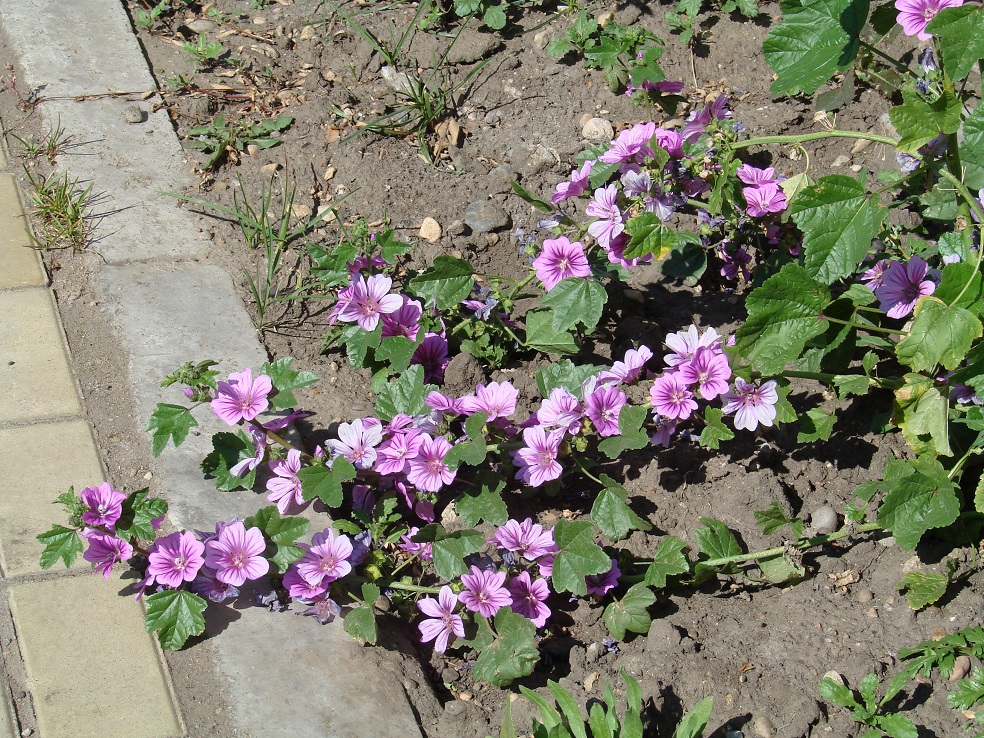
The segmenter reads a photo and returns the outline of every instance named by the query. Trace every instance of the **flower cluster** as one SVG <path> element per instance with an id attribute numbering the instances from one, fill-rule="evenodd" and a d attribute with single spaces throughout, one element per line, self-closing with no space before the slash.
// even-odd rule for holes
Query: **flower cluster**
<path id="1" fill-rule="evenodd" d="M 928 263 L 918 256 L 913 256 L 908 262 L 904 263 L 883 258 L 862 274 L 861 279 L 875 294 L 879 301 L 879 307 L 889 318 L 900 319 L 912 314 L 919 299 L 934 292 L 940 273 L 930 269 Z"/>

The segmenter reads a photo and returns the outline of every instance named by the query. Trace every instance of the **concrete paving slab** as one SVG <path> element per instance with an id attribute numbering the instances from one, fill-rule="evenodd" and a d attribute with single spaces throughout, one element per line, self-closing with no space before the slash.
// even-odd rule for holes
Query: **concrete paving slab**
<path id="1" fill-rule="evenodd" d="M 14 738 L 19 735 L 16 729 L 16 724 L 12 707 L 10 703 L 10 694 L 6 687 L 9 682 L 0 668 L 0 683 L 3 687 L 0 697 L 0 738 Z"/>
<path id="2" fill-rule="evenodd" d="M 182 191 L 191 181 L 183 150 L 177 140 L 165 110 L 151 112 L 157 97 L 141 102 L 107 99 L 81 101 L 57 100 L 42 103 L 40 109 L 50 125 L 60 125 L 76 144 L 57 157 L 59 170 L 93 187 L 94 242 L 91 247 L 100 253 L 110 265 L 139 261 L 189 259 L 203 257 L 209 244 L 193 227 L 187 213 L 181 210 L 176 199 L 163 193 Z M 127 112 L 143 115 L 142 123 L 127 123 Z"/>
<path id="3" fill-rule="evenodd" d="M 43 420 L 81 414 L 82 409 L 63 336 L 52 296 L 47 289 L 34 288 L 0 292 L 0 372 L 0 387 L 5 388 L 0 394 L 0 419 L 11 422 Z"/>
<path id="4" fill-rule="evenodd" d="M 17 73 L 30 89 L 39 89 L 39 94 L 46 97 L 98 94 L 114 91 L 144 91 L 156 88 L 139 45 L 121 3 L 102 0 L 73 0 L 69 3 L 52 0 L 4 0 L 0 5 L 0 19 L 12 39 L 16 40 L 20 64 Z"/>
<path id="5" fill-rule="evenodd" d="M 10 585 L 10 606 L 34 701 L 39 733 L 45 738 L 91 736 L 129 738 L 175 738 L 183 733 L 155 646 L 144 627 L 143 608 L 130 596 L 121 596 L 119 581 L 104 582 L 102 577 L 84 576 Z"/>
<path id="6" fill-rule="evenodd" d="M 292 738 L 364 738 L 369 735 L 419 738 L 421 733 L 401 683 L 390 673 L 382 672 L 367 659 L 363 649 L 344 632 L 340 620 L 322 626 L 311 618 L 289 613 L 271 613 L 262 608 L 255 607 L 238 611 L 240 618 L 212 640 L 220 660 L 219 666 L 229 683 L 229 696 L 236 706 L 240 725 L 252 735 L 288 735 Z M 271 685 L 280 685 L 275 695 L 271 697 Z"/>
<path id="7" fill-rule="evenodd" d="M 89 425 L 82 419 L 4 428 L 0 430 L 0 467 L 24 482 L 19 485 L 17 493 L 0 495 L 0 566 L 7 577 L 40 573 L 39 558 L 42 549 L 35 537 L 56 523 L 65 524 L 64 515 L 60 507 L 50 503 L 72 485 L 79 494 L 85 487 L 97 485 L 103 481 L 103 473 Z M 58 453 L 49 455 L 43 464 L 37 464 L 38 449 L 57 449 Z M 74 566 L 88 569 L 91 565 L 79 559 Z M 63 570 L 64 566 L 59 562 L 56 567 Z"/>
<path id="8" fill-rule="evenodd" d="M 44 286 L 48 283 L 38 255 L 28 235 L 26 223 L 14 178 L 11 174 L 0 173 L 0 262 L 4 265 L 0 275 L 0 287 Z"/>

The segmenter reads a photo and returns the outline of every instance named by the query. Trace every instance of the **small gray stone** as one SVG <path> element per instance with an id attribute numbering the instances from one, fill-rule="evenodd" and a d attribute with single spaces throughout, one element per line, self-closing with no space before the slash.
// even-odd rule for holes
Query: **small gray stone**
<path id="1" fill-rule="evenodd" d="M 475 233 L 486 233 L 509 228 L 511 224 L 511 217 L 501 208 L 489 201 L 477 201 L 468 205 L 464 214 L 464 221 Z"/>
<path id="2" fill-rule="evenodd" d="M 137 105 L 133 104 L 125 107 L 122 114 L 126 123 L 131 124 L 138 124 L 144 122 L 147 117 L 146 113 Z"/>
<path id="3" fill-rule="evenodd" d="M 596 662 L 599 660 L 601 652 L 601 646 L 596 642 L 592 642 L 587 648 L 585 654 L 585 660 L 588 665 Z"/>
<path id="4" fill-rule="evenodd" d="M 196 34 L 206 34 L 216 30 L 218 26 L 215 22 L 204 19 L 195 19 L 185 24 L 185 27 L 190 31 Z"/>
<path id="5" fill-rule="evenodd" d="M 838 527 L 838 519 L 837 514 L 830 505 L 823 505 L 815 510 L 811 516 L 811 526 L 820 534 L 829 534 L 835 532 Z"/>
<path id="6" fill-rule="evenodd" d="M 612 124 L 608 121 L 602 118 L 592 117 L 582 125 L 582 137 L 588 141 L 599 142 L 607 142 L 612 140 L 614 136 L 614 130 Z"/>
<path id="7" fill-rule="evenodd" d="M 404 72 L 399 72 L 391 66 L 385 65 L 380 68 L 380 73 L 388 87 L 397 92 L 401 92 L 409 94 L 412 88 L 408 75 Z"/>

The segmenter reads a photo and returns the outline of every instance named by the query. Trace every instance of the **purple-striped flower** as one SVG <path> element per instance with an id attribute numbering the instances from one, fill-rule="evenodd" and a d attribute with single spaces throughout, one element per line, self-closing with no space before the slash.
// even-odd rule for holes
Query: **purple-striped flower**
<path id="1" fill-rule="evenodd" d="M 619 435 L 619 418 L 622 407 L 626 404 L 626 395 L 614 386 L 604 386 L 595 388 L 585 400 L 585 413 L 592 422 L 600 436 L 605 437 Z"/>
<path id="2" fill-rule="evenodd" d="M 511 519 L 497 529 L 495 535 L 488 541 L 507 551 L 517 553 L 526 560 L 532 562 L 557 551 L 557 547 L 554 541 L 552 531 L 544 530 L 541 525 L 533 523 L 532 519 L 528 518 L 520 522 Z"/>
<path id="3" fill-rule="evenodd" d="M 747 214 L 752 217 L 761 217 L 771 213 L 781 212 L 787 208 L 787 202 L 784 192 L 774 183 L 768 182 L 754 187 L 745 187 L 742 191 L 747 203 Z"/>
<path id="4" fill-rule="evenodd" d="M 477 385 L 475 395 L 461 398 L 462 406 L 466 414 L 473 414 L 477 412 L 484 412 L 488 414 L 487 423 L 499 418 L 506 418 L 515 412 L 518 395 L 518 390 L 509 382 L 492 382 L 487 386 L 481 384 Z"/>
<path id="5" fill-rule="evenodd" d="M 333 452 L 347 459 L 358 469 L 365 470 L 372 468 L 377 456 L 376 448 L 382 441 L 382 429 L 380 424 L 375 418 L 363 420 L 358 418 L 349 423 L 343 423 L 339 425 L 338 434 L 339 440 L 329 439 L 327 442 Z"/>
<path id="6" fill-rule="evenodd" d="M 445 369 L 450 362 L 449 355 L 449 345 L 447 339 L 442 333 L 428 332 L 425 337 L 412 356 L 411 363 L 421 365 L 424 369 L 424 382 L 443 382 Z"/>
<path id="7" fill-rule="evenodd" d="M 536 414 L 536 420 L 540 426 L 547 428 L 560 427 L 572 435 L 576 435 L 581 429 L 581 418 L 584 410 L 575 396 L 562 387 L 557 387 L 551 390 L 549 397 L 543 400 L 540 408 Z"/>
<path id="8" fill-rule="evenodd" d="M 602 247 L 608 249 L 615 238 L 625 230 L 621 212 L 617 204 L 618 188 L 614 183 L 602 188 L 596 189 L 592 200 L 585 209 L 585 216 L 598 218 L 588 226 L 588 233 L 595 238 Z"/>
<path id="9" fill-rule="evenodd" d="M 351 565 L 348 560 L 353 552 L 353 546 L 348 536 L 342 535 L 336 537 L 332 528 L 327 528 L 312 537 L 312 544 L 306 547 L 308 552 L 296 563 L 298 573 L 312 585 L 328 584 L 350 573 Z"/>
<path id="10" fill-rule="evenodd" d="M 580 196 L 588 186 L 588 180 L 590 172 L 596 160 L 588 160 L 583 164 L 581 168 L 573 171 L 570 176 L 570 181 L 562 182 L 557 185 L 551 198 L 551 202 L 556 205 L 567 199 Z"/>
<path id="11" fill-rule="evenodd" d="M 421 432 L 417 428 L 412 428 L 393 435 L 379 447 L 375 467 L 375 471 L 381 474 L 399 474 L 409 472 L 409 462 L 418 455 L 422 441 Z"/>
<path id="12" fill-rule="evenodd" d="M 301 467 L 301 456 L 299 451 L 295 449 L 290 449 L 285 460 L 276 460 L 270 463 L 270 469 L 276 475 L 268 480 L 265 487 L 269 493 L 267 497 L 269 501 L 275 502 L 280 513 L 284 514 L 303 503 L 302 485 L 297 473 Z"/>
<path id="13" fill-rule="evenodd" d="M 262 555 L 266 546 L 261 530 L 255 527 L 246 530 L 244 524 L 237 520 L 226 526 L 217 535 L 206 543 L 205 565 L 215 571 L 215 577 L 221 582 L 235 586 L 242 586 L 246 580 L 255 580 L 266 574 L 269 569 L 269 563 Z"/>
<path id="14" fill-rule="evenodd" d="M 561 236 L 555 239 L 548 239 L 544 241 L 543 250 L 532 263 L 537 275 L 548 292 L 558 285 L 563 279 L 571 277 L 588 277 L 592 273 L 584 252 L 583 247 L 579 242 L 571 242 L 567 237 Z"/>
<path id="15" fill-rule="evenodd" d="M 623 360 L 614 362 L 611 369 L 604 370 L 597 375 L 598 384 L 615 383 L 632 383 L 638 378 L 646 362 L 653 357 L 653 353 L 646 345 L 642 345 L 637 349 L 629 349 L 624 356 Z"/>
<path id="16" fill-rule="evenodd" d="M 446 484 L 450 484 L 456 476 L 456 472 L 449 469 L 444 460 L 447 453 L 451 448 L 451 444 L 442 436 L 432 437 L 424 432 L 421 436 L 421 441 L 417 456 L 410 460 L 410 469 L 407 475 L 408 481 L 422 491 L 431 492 L 437 492 Z"/>
<path id="17" fill-rule="evenodd" d="M 434 650 L 438 653 L 444 653 L 452 637 L 464 638 L 465 634 L 462 618 L 453 612 L 458 603 L 458 598 L 448 585 L 441 587 L 437 601 L 429 597 L 421 599 L 417 603 L 418 610 L 429 617 L 418 625 L 422 642 L 435 641 Z"/>
<path id="18" fill-rule="evenodd" d="M 735 390 L 724 395 L 722 399 L 724 404 L 723 409 L 724 414 L 735 414 L 735 429 L 742 429 L 753 430 L 760 424 L 764 426 L 772 426 L 772 422 L 776 416 L 775 404 L 779 401 L 775 380 L 770 380 L 759 386 L 740 377 L 735 377 Z"/>
<path id="19" fill-rule="evenodd" d="M 415 340 L 420 327 L 420 320 L 423 314 L 422 304 L 404 295 L 400 295 L 403 302 L 400 308 L 390 313 L 384 313 L 380 317 L 382 323 L 381 338 L 400 336 Z"/>
<path id="20" fill-rule="evenodd" d="M 240 373 L 231 373 L 228 381 L 221 381 L 217 383 L 216 395 L 210 404 L 216 416 L 230 425 L 235 425 L 242 421 L 251 421 L 269 406 L 268 397 L 273 388 L 272 381 L 269 376 L 261 374 L 254 379 L 250 368 L 246 368 Z"/>
<path id="21" fill-rule="evenodd" d="M 712 327 L 700 334 L 696 325 L 690 325 L 687 330 L 673 333 L 667 335 L 665 341 L 667 348 L 671 349 L 673 353 L 664 355 L 664 360 L 669 367 L 675 367 L 692 360 L 698 348 L 702 346 L 711 347 L 720 344 L 721 337 Z"/>
<path id="22" fill-rule="evenodd" d="M 374 331 L 382 315 L 392 313 L 400 309 L 403 304 L 403 296 L 389 293 L 393 281 L 388 276 L 377 274 L 372 276 L 367 280 L 361 275 L 354 276 L 350 286 L 351 290 L 345 305 L 338 315 L 338 319 L 344 322 L 354 322 L 367 331 Z"/>
<path id="23" fill-rule="evenodd" d="M 289 568 L 282 581 L 283 586 L 288 592 L 292 598 L 308 601 L 314 600 L 322 595 L 326 592 L 329 583 L 320 581 L 314 584 L 310 582 L 302 576 L 295 565 Z"/>
<path id="24" fill-rule="evenodd" d="M 127 498 L 124 494 L 114 489 L 107 481 L 96 487 L 88 487 L 83 490 L 80 496 L 82 501 L 88 508 L 82 515 L 82 522 L 89 526 L 101 526 L 112 530 L 122 514 L 122 503 Z"/>
<path id="25" fill-rule="evenodd" d="M 599 161 L 609 164 L 621 163 L 633 161 L 641 162 L 647 155 L 651 157 L 653 153 L 649 143 L 656 131 L 656 124 L 651 122 L 636 125 L 621 132 L 612 143 L 608 151 L 599 156 Z"/>
<path id="26" fill-rule="evenodd" d="M 612 559 L 612 565 L 610 570 L 604 574 L 585 576 L 586 587 L 589 594 L 601 597 L 606 594 L 618 584 L 618 580 L 621 574 L 620 570 L 615 559 Z"/>
<path id="27" fill-rule="evenodd" d="M 94 573 L 102 573 L 104 579 L 108 580 L 113 566 L 117 562 L 125 561 L 131 558 L 133 554 L 133 548 L 131 544 L 114 536 L 94 532 L 85 536 L 88 542 L 88 547 L 82 557 L 95 565 Z"/>
<path id="28" fill-rule="evenodd" d="M 522 572 L 509 581 L 508 588 L 512 597 L 512 610 L 530 619 L 537 628 L 542 627 L 551 613 L 550 609 L 545 603 L 550 593 L 549 587 L 546 581 L 540 577 L 532 582 L 529 572 Z"/>
<path id="29" fill-rule="evenodd" d="M 652 405 L 659 416 L 672 420 L 686 420 L 698 406 L 693 394 L 678 372 L 670 372 L 656 379 L 650 390 L 650 397 Z"/>
<path id="30" fill-rule="evenodd" d="M 204 555 L 205 545 L 197 540 L 191 532 L 175 532 L 165 537 L 157 539 L 149 550 L 149 564 L 146 571 L 148 586 L 155 581 L 166 586 L 174 588 L 180 587 L 183 582 L 192 582 L 204 564 Z"/>
<path id="31" fill-rule="evenodd" d="M 728 381 L 733 374 L 725 354 L 718 348 L 698 347 L 692 360 L 680 366 L 677 373 L 684 382 L 689 385 L 698 385 L 701 396 L 709 401 L 728 391 Z"/>
<path id="32" fill-rule="evenodd" d="M 895 6 L 898 11 L 897 21 L 905 34 L 910 36 L 915 35 L 922 41 L 929 40 L 933 36 L 925 31 L 929 23 L 939 12 L 945 8 L 962 6 L 964 0 L 896 0 Z"/>
<path id="33" fill-rule="evenodd" d="M 540 486 L 546 482 L 559 478 L 563 469 L 557 458 L 565 433 L 563 429 L 554 430 L 547 433 L 541 425 L 524 429 L 523 436 L 526 445 L 513 453 L 513 460 L 519 468 L 516 478 L 534 487 Z"/>
<path id="34" fill-rule="evenodd" d="M 405 552 L 412 555 L 417 555 L 420 560 L 425 561 L 432 561 L 432 542 L 423 543 L 414 541 L 413 538 L 419 531 L 419 527 L 413 526 L 404 534 L 400 538 L 400 543 L 397 544 L 400 549 Z"/>
<path id="35" fill-rule="evenodd" d="M 461 580 L 465 589 L 459 594 L 459 600 L 468 610 L 478 613 L 484 617 L 490 618 L 502 607 L 509 606 L 512 602 L 512 598 L 507 589 L 503 586 L 506 576 L 504 572 L 483 571 L 476 566 L 472 566 L 469 574 L 462 575 Z"/>
<path id="36" fill-rule="evenodd" d="M 929 269 L 928 263 L 915 255 L 905 264 L 890 262 L 881 275 L 881 283 L 874 291 L 880 302 L 880 309 L 884 310 L 888 317 L 897 319 L 905 317 L 912 313 L 918 300 L 923 296 L 933 294 L 936 285 L 932 280 L 926 279 Z"/>

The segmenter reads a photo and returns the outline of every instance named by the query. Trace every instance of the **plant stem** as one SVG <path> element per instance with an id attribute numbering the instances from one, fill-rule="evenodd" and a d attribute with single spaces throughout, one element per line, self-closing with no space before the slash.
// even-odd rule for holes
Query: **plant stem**
<path id="1" fill-rule="evenodd" d="M 426 586 L 409 584 L 398 582 L 390 582 L 382 586 L 392 589 L 424 594 L 439 594 L 441 588 L 437 587 L 430 587 Z"/>
<path id="2" fill-rule="evenodd" d="M 945 168 L 940 170 L 941 176 L 951 182 L 964 199 L 974 213 L 976 214 L 979 221 L 984 222 L 984 211 L 980 203 L 958 177 Z M 951 301 L 950 306 L 957 304 L 972 284 L 974 276 L 979 274 L 984 253 L 984 247 L 979 247 L 975 267 L 973 272 L 956 297 Z"/>
<path id="3" fill-rule="evenodd" d="M 572 454 L 571 456 L 578 468 L 580 472 L 598 484 L 603 488 L 606 486 L 604 482 L 587 470 L 580 458 L 576 455 Z"/>
<path id="4" fill-rule="evenodd" d="M 261 430 L 266 434 L 268 438 L 275 442 L 282 447 L 288 450 L 298 450 L 303 460 L 310 461 L 314 458 L 312 455 L 298 449 L 292 444 L 280 435 L 273 431 L 266 428 L 256 420 L 250 421 L 252 426 Z"/>
<path id="5" fill-rule="evenodd" d="M 824 315 L 822 318 L 827 321 L 852 327 L 861 330 L 873 332 L 878 332 L 893 335 L 898 335 L 902 336 L 907 335 L 904 331 L 857 323 Z"/>
<path id="6" fill-rule="evenodd" d="M 846 376 L 865 376 L 878 387 L 884 389 L 893 389 L 901 386 L 901 380 L 894 378 L 880 378 L 867 375 L 849 373 L 847 374 L 837 374 L 817 372 L 795 371 L 791 370 L 782 372 L 782 376 L 788 378 L 793 378 L 810 379 L 821 382 L 832 383 L 837 377 Z"/>
<path id="7" fill-rule="evenodd" d="M 875 55 L 879 56 L 890 63 L 899 71 L 905 73 L 909 71 L 907 66 L 897 59 L 890 56 L 874 46 L 862 40 L 859 40 L 860 46 Z"/>
<path id="8" fill-rule="evenodd" d="M 790 544 L 799 550 L 805 550 L 832 542 L 855 534 L 884 530 L 879 523 L 865 523 L 857 525 L 848 525 L 833 533 L 795 541 Z M 761 551 L 714 559 L 698 562 L 707 567 L 720 567 L 735 563 L 741 563 L 756 560 L 773 558 L 782 554 L 786 551 L 786 546 L 778 546 Z"/>
<path id="9" fill-rule="evenodd" d="M 535 272 L 531 272 L 512 289 L 506 299 L 510 300 L 514 299 L 519 292 L 536 277 Z"/>
<path id="10" fill-rule="evenodd" d="M 896 147 L 898 141 L 892 138 L 871 133 L 841 130 L 832 130 L 805 134 L 793 135 L 781 135 L 756 137 L 728 144 L 733 149 L 745 148 L 751 146 L 775 143 L 782 144 L 797 144 L 817 140 L 832 138 L 846 138 L 867 140 Z"/>

